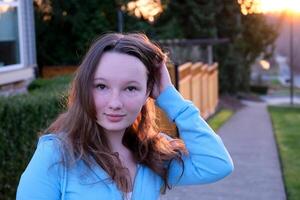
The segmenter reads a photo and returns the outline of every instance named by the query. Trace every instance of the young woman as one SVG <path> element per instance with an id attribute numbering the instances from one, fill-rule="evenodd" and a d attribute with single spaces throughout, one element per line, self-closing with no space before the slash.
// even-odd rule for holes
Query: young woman
<path id="1" fill-rule="evenodd" d="M 198 110 L 191 102 L 184 99 L 172 84 L 165 63 L 167 57 L 158 46 L 153 43 L 143 34 L 127 34 L 109 33 L 96 40 L 86 55 L 77 72 L 73 82 L 68 101 L 68 109 L 55 120 L 40 138 L 37 148 L 30 162 L 21 177 L 17 193 L 17 199 L 23 200 L 46 199 L 88 200 L 115 199 L 158 200 L 160 194 L 173 186 L 210 183 L 219 180 L 231 173 L 233 169 L 233 163 L 221 140 L 200 116 Z M 158 131 L 155 124 L 155 116 L 154 103 L 166 112 L 170 120 L 174 121 L 178 128 L 180 138 L 174 139 Z"/>

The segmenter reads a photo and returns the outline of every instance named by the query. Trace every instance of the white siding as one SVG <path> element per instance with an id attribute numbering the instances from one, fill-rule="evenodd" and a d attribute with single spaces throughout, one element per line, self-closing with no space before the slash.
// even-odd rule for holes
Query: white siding
<path id="1" fill-rule="evenodd" d="M 24 54 L 24 65 L 27 66 L 36 66 L 36 51 L 35 34 L 34 15 L 33 4 L 33 0 L 21 0 L 20 2 L 22 30 L 23 31 L 21 31 L 24 44 L 23 42 L 24 48 L 23 46 Z"/>

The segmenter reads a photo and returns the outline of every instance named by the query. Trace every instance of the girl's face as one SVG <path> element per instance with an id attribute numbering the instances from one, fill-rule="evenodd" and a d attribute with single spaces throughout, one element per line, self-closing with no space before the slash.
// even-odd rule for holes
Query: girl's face
<path id="1" fill-rule="evenodd" d="M 137 58 L 133 56 L 125 54 L 113 52 L 105 52 L 102 56 L 96 70 L 93 82 L 93 97 L 95 104 L 97 116 L 97 123 L 103 128 L 106 133 L 117 132 L 122 132 L 134 122 L 146 101 L 149 94 L 147 91 L 147 73 L 145 65 Z"/>

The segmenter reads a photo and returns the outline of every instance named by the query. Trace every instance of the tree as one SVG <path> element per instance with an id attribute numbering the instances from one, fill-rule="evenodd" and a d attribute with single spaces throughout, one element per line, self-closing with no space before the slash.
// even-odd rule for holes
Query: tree
<path id="1" fill-rule="evenodd" d="M 219 62 L 220 86 L 222 92 L 236 93 L 241 90 L 246 92 L 249 88 L 250 78 L 250 67 L 257 57 L 262 55 L 266 57 L 270 56 L 274 48 L 273 44 L 277 36 L 277 29 L 267 22 L 263 15 L 259 14 L 247 15 L 242 15 L 239 4 L 237 0 L 161 0 L 164 11 L 154 23 L 150 23 L 143 18 L 139 19 L 125 12 L 124 15 L 124 31 L 127 32 L 135 31 L 144 32 L 153 39 L 164 39 L 185 38 L 189 39 L 200 38 L 227 38 L 231 41 L 226 44 L 222 44 L 214 47 L 215 59 Z M 91 0 L 87 3 L 82 0 L 56 1 L 52 0 L 40 0 L 35 2 L 38 59 L 39 65 L 72 64 L 78 64 L 93 39 L 102 33 L 117 30 L 117 11 L 122 5 L 126 5 L 130 0 Z M 52 9 L 44 9 L 38 2 L 48 3 Z"/>
<path id="2" fill-rule="evenodd" d="M 157 28 L 157 33 L 160 37 L 165 38 L 184 38 L 188 39 L 197 38 L 209 38 L 216 37 L 215 14 L 215 7 L 214 0 L 173 0 L 166 3 L 164 12 L 162 15 L 154 25 L 155 28 Z"/>
<path id="3" fill-rule="evenodd" d="M 217 19 L 224 19 L 217 23 L 219 27 L 218 28 L 219 37 L 225 37 L 230 38 L 230 43 L 225 46 L 218 47 L 217 57 L 219 57 L 220 65 L 222 91 L 226 91 L 232 93 L 239 91 L 249 91 L 250 77 L 250 70 L 251 66 L 260 55 L 268 59 L 272 55 L 274 48 L 274 43 L 278 35 L 277 27 L 272 25 L 267 22 L 265 17 L 261 14 L 243 15 L 240 13 L 238 5 L 228 1 L 224 2 L 224 9 L 218 15 Z"/>
<path id="4" fill-rule="evenodd" d="M 105 32 L 111 31 L 115 31 L 117 27 L 116 24 L 116 6 L 113 1 L 107 0 L 91 0 L 87 3 L 86 1 L 82 0 L 56 1 L 52 0 L 42 0 L 41 4 L 35 1 L 36 30 L 38 62 L 40 66 L 43 65 L 49 65 L 78 64 L 81 58 L 91 42 L 97 36 Z"/>
<path id="5" fill-rule="evenodd" d="M 225 1 L 219 0 L 175 0 L 167 2 L 165 11 L 154 26 L 157 30 L 156 34 L 161 38 L 227 38 L 231 41 L 226 44 L 222 44 L 215 47 L 215 58 L 219 63 L 221 92 L 235 93 L 240 90 L 245 91 L 249 90 L 250 76 L 250 67 L 259 55 L 270 56 L 274 48 L 272 46 L 277 36 L 277 29 L 268 23 L 262 14 L 248 15 L 246 16 L 241 14 L 240 6 L 236 0 L 229 0 Z"/>
<path id="6" fill-rule="evenodd" d="M 277 27 L 272 25 L 267 22 L 265 17 L 261 14 L 254 14 L 250 15 L 243 15 L 242 18 L 243 27 L 242 32 L 242 41 L 238 44 L 240 44 L 239 48 L 241 49 L 242 56 L 244 59 L 246 69 L 244 74 L 243 79 L 249 85 L 250 79 L 250 67 L 256 59 L 260 56 L 264 57 L 265 59 L 269 59 L 272 55 L 275 48 L 274 43 L 278 36 L 278 32 Z M 244 88 L 241 88 L 247 90 L 248 85 L 247 85 L 243 84 Z"/>

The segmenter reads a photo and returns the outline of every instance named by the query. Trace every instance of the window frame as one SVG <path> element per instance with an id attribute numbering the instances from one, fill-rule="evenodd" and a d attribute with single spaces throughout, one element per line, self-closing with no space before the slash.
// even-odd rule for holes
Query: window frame
<path id="1" fill-rule="evenodd" d="M 0 0 L 0 6 L 7 6 L 14 7 L 17 9 L 18 29 L 19 44 L 19 48 L 20 60 L 18 64 L 6 65 L 0 67 L 0 73 L 3 72 L 11 71 L 19 69 L 25 68 L 24 61 L 24 47 L 23 28 L 22 17 L 22 13 L 21 4 L 19 0 L 15 0 L 14 2 L 1 2 Z"/>

